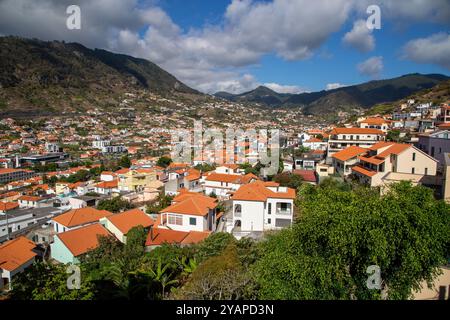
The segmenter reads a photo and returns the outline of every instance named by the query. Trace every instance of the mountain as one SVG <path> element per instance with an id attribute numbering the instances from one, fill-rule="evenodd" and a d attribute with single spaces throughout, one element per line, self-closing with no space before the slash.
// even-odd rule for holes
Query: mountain
<path id="1" fill-rule="evenodd" d="M 122 100 L 125 93 L 153 93 L 165 96 L 178 94 L 183 95 L 199 95 L 200 93 L 183 84 L 172 75 L 150 61 L 121 54 L 117 54 L 99 49 L 89 49 L 78 43 L 69 43 L 54 41 L 47 42 L 34 39 L 27 39 L 16 37 L 0 37 L 0 113 L 29 112 L 58 112 L 62 110 L 84 110 L 87 106 L 113 107 L 118 105 Z"/>
<path id="2" fill-rule="evenodd" d="M 244 93 L 235 95 L 223 92 L 218 93 L 214 96 L 232 101 L 245 102 L 256 102 L 275 107 L 302 107 L 304 114 L 324 114 L 336 111 L 348 111 L 352 109 L 359 108 L 368 109 L 378 104 L 391 102 L 399 100 L 424 89 L 431 88 L 440 83 L 450 79 L 446 75 L 434 74 L 423 75 L 417 74 L 410 74 L 391 79 L 372 81 L 362 84 L 338 88 L 333 90 L 298 94 L 280 94 L 264 87 L 259 87 L 254 90 Z"/>
<path id="3" fill-rule="evenodd" d="M 278 93 L 271 89 L 264 86 L 260 86 L 255 89 L 251 91 L 238 94 L 233 94 L 225 92 L 218 92 L 214 94 L 214 96 L 228 100 L 236 102 L 248 102 L 265 104 L 271 106 L 278 106 L 283 104 L 292 94 L 284 94 Z"/>

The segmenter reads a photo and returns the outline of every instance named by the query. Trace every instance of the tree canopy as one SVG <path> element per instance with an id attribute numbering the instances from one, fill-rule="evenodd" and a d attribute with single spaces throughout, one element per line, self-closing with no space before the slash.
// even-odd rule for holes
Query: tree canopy
<path id="1" fill-rule="evenodd" d="M 347 191 L 332 186 L 304 188 L 300 194 L 301 216 L 291 229 L 286 229 L 270 237 L 262 246 L 262 257 L 256 263 L 254 267 L 256 278 L 259 285 L 259 297 L 265 299 L 378 299 L 382 298 L 397 299 L 408 299 L 413 291 L 419 288 L 420 282 L 425 280 L 429 282 L 437 275 L 438 267 L 446 263 L 449 256 L 450 234 L 449 206 L 443 202 L 434 200 L 432 190 L 421 186 L 412 187 L 408 182 L 391 186 L 391 191 L 380 198 L 378 192 L 362 189 Z M 368 277 L 367 268 L 373 264 L 381 268 L 382 290 L 369 290 L 366 285 Z"/>

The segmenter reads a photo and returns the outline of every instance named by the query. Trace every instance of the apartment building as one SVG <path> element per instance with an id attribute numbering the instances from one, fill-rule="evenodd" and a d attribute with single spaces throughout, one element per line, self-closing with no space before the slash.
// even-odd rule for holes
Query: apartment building
<path id="1" fill-rule="evenodd" d="M 270 230 L 278 229 L 290 226 L 293 220 L 295 190 L 287 187 L 280 187 L 278 183 L 270 182 L 255 181 L 255 182 L 244 185 L 236 191 L 232 198 L 232 215 L 231 219 L 227 219 L 227 232 L 231 233 L 237 238 Z"/>
<path id="2" fill-rule="evenodd" d="M 32 171 L 28 170 L 19 169 L 5 168 L 0 168 L 0 185 L 2 184 L 6 184 L 15 181 L 21 181 L 26 180 L 35 176 L 36 176 L 36 173 Z"/>
<path id="3" fill-rule="evenodd" d="M 151 169 L 147 169 L 141 168 L 143 169 L 131 169 L 126 171 L 122 173 L 116 172 L 118 175 L 118 189 L 121 191 L 143 191 L 147 187 L 152 187 L 157 180 L 157 176 L 155 170 Z"/>
<path id="4" fill-rule="evenodd" d="M 368 149 L 355 146 L 351 146 L 347 148 L 336 153 L 332 155 L 332 166 L 335 168 L 334 172 L 338 173 L 341 175 L 346 176 L 352 173 L 351 167 L 358 163 L 359 163 L 359 156 L 363 155 L 363 154 L 367 153 Z"/>
<path id="5" fill-rule="evenodd" d="M 368 148 L 380 141 L 384 140 L 385 135 L 382 131 L 378 129 L 366 128 L 335 128 L 330 132 L 330 136 L 328 142 L 327 163 L 331 163 L 332 159 L 332 155 L 346 148 L 351 146 L 355 146 L 363 148 Z"/>
<path id="6" fill-rule="evenodd" d="M 415 144 L 418 148 L 437 160 L 442 168 L 445 164 L 444 154 L 450 152 L 450 130 L 443 130 L 439 131 L 431 133 L 426 133 L 419 135 L 419 141 Z"/>
<path id="7" fill-rule="evenodd" d="M 405 144 L 390 142 L 380 142 L 369 148 L 367 154 L 359 156 L 359 164 L 352 167 L 352 171 L 360 182 L 373 187 L 399 181 L 408 180 L 417 183 L 422 183 L 426 184 L 427 177 L 432 177 L 436 175 L 437 165 L 437 160 L 410 144 Z"/>

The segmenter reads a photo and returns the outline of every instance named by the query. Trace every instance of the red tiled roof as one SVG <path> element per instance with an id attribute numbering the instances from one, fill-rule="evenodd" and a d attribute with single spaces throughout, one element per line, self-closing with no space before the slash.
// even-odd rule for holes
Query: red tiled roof
<path id="1" fill-rule="evenodd" d="M 369 170 L 364 168 L 360 166 L 354 166 L 353 165 L 352 170 L 366 176 L 371 177 L 377 174 L 377 172 L 375 171 Z"/>
<path id="2" fill-rule="evenodd" d="M 161 228 L 151 228 L 148 234 L 145 245 L 150 246 L 161 245 L 165 243 L 169 244 L 173 244 L 180 243 L 188 236 L 189 232 L 185 232 L 167 229 Z"/>
<path id="3" fill-rule="evenodd" d="M 294 170 L 293 173 L 302 177 L 304 181 L 309 182 L 315 182 L 317 181 L 316 177 L 315 172 L 314 170 Z"/>
<path id="4" fill-rule="evenodd" d="M 212 232 L 210 232 L 191 231 L 190 231 L 188 235 L 182 240 L 181 244 L 195 244 L 200 242 L 207 238 L 211 233 Z"/>
<path id="5" fill-rule="evenodd" d="M 15 209 L 19 207 L 19 204 L 14 202 L 6 202 L 0 201 L 0 211 L 4 211 L 4 212 Z"/>
<path id="6" fill-rule="evenodd" d="M 341 161 L 347 161 L 358 156 L 367 152 L 367 149 L 356 146 L 351 146 L 338 152 L 332 155 L 332 157 L 337 159 Z"/>
<path id="7" fill-rule="evenodd" d="M 177 197 L 178 202 L 177 202 L 162 210 L 161 213 L 174 213 L 191 215 L 204 216 L 208 214 L 210 209 L 214 209 L 217 205 L 217 200 L 214 198 L 202 195 L 203 194 L 185 193 Z"/>
<path id="8" fill-rule="evenodd" d="M 54 221 L 58 223 L 67 227 L 72 227 L 90 223 L 98 221 L 102 218 L 112 215 L 112 213 L 108 211 L 104 210 L 99 210 L 89 207 L 85 207 L 87 208 L 73 209 L 68 212 L 53 218 L 53 222 Z"/>
<path id="9" fill-rule="evenodd" d="M 384 135 L 384 134 L 381 130 L 368 128 L 334 128 L 331 132 L 331 134 L 371 134 Z"/>
<path id="10" fill-rule="evenodd" d="M 138 209 L 133 209 L 128 211 L 116 214 L 106 217 L 111 223 L 115 226 L 125 235 L 134 227 L 141 225 L 145 228 L 147 228 L 154 224 L 154 221 L 142 211 Z"/>
<path id="11" fill-rule="evenodd" d="M 113 180 L 111 181 L 103 181 L 95 185 L 98 188 L 106 189 L 110 189 L 117 188 L 118 186 L 118 180 Z"/>
<path id="12" fill-rule="evenodd" d="M 4 269 L 10 271 L 17 269 L 37 255 L 33 250 L 37 246 L 34 242 L 22 236 L 15 239 L 6 242 L 0 246 L 0 269 Z"/>
<path id="13" fill-rule="evenodd" d="M 73 255 L 75 257 L 85 253 L 95 248 L 99 245 L 98 236 L 108 236 L 111 234 L 100 224 L 97 223 L 83 227 L 73 230 L 57 234 L 56 236 L 60 239 Z"/>
<path id="14" fill-rule="evenodd" d="M 288 187 L 286 192 L 275 192 L 271 190 L 266 186 L 264 182 L 260 181 L 255 181 L 255 182 L 241 186 L 234 194 L 232 197 L 232 200 L 255 201 L 265 201 L 269 198 L 295 199 L 295 190 Z"/>

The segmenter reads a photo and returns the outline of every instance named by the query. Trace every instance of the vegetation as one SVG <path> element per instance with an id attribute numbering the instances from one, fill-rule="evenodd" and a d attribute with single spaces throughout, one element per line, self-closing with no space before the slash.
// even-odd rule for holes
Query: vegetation
<path id="1" fill-rule="evenodd" d="M 133 207 L 133 205 L 128 201 L 121 198 L 123 197 L 118 196 L 111 199 L 107 199 L 103 200 L 100 201 L 97 207 L 98 210 L 106 210 L 115 213 L 120 212 L 134 208 Z"/>
<path id="2" fill-rule="evenodd" d="M 132 164 L 130 158 L 129 159 L 128 155 L 125 155 L 121 157 L 118 163 L 119 166 L 123 168 L 130 168 Z"/>
<path id="3" fill-rule="evenodd" d="M 147 214 L 156 214 L 170 205 L 173 199 L 173 197 L 169 195 L 165 195 L 162 191 L 158 196 L 156 200 L 152 203 L 148 205 L 147 204 L 146 210 Z"/>
<path id="4" fill-rule="evenodd" d="M 302 177 L 296 174 L 285 172 L 286 173 L 282 173 L 275 175 L 272 180 L 278 183 L 282 186 L 291 188 L 296 189 L 300 187 L 303 181 Z"/>
<path id="5" fill-rule="evenodd" d="M 166 168 L 170 165 L 171 162 L 172 164 L 172 159 L 168 157 L 164 156 L 160 157 L 157 161 L 156 165 L 161 167 Z"/>
<path id="6" fill-rule="evenodd" d="M 229 233 L 215 233 L 199 244 L 186 247 L 166 244 L 145 253 L 144 246 L 147 233 L 142 227 L 133 228 L 127 236 L 127 244 L 123 244 L 111 237 L 100 237 L 100 246 L 81 258 L 80 266 L 83 276 L 80 290 L 65 290 L 66 278 L 63 267 L 38 263 L 19 276 L 12 293 L 13 299 L 257 299 L 407 299 L 423 280 L 430 283 L 437 274 L 440 266 L 447 263 L 450 253 L 450 207 L 442 201 L 435 200 L 430 189 L 404 182 L 395 185 L 382 197 L 377 190 L 328 179 L 319 186 L 301 184 L 296 202 L 300 209 L 300 216 L 291 228 L 269 234 L 265 240 L 258 242 L 245 238 L 238 241 Z M 368 289 L 367 284 L 368 277 L 367 268 L 375 264 L 381 268 L 381 289 Z"/>

